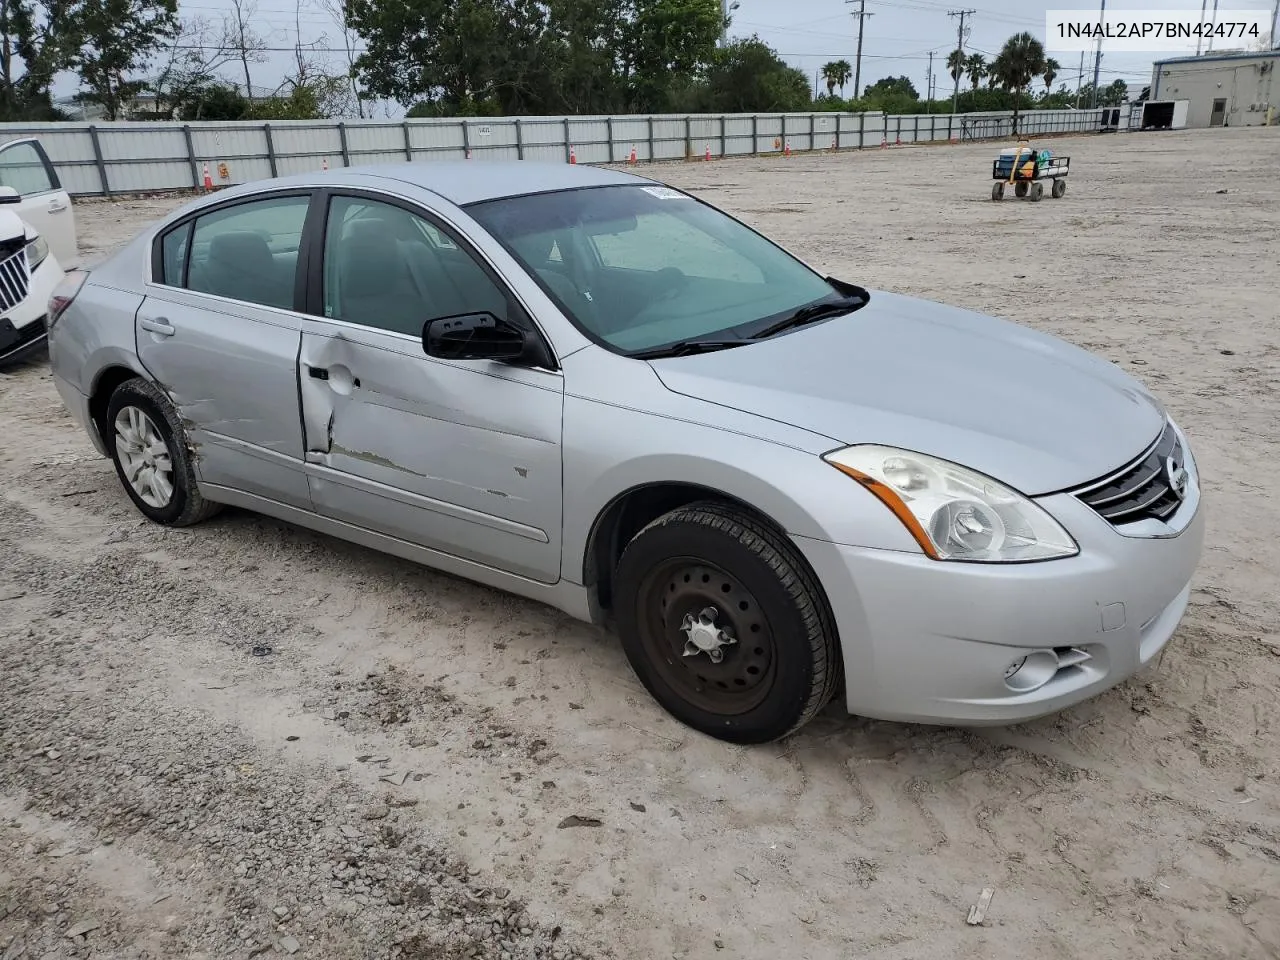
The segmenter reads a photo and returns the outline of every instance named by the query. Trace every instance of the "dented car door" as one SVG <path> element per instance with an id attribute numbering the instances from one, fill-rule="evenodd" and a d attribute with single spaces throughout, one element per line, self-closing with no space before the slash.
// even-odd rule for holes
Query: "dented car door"
<path id="1" fill-rule="evenodd" d="M 503 310 L 501 281 L 479 265 L 468 251 L 404 208 L 362 198 L 335 196 L 328 216 L 323 256 L 313 269 L 323 271 L 322 303 L 303 324 L 299 366 L 307 473 L 314 510 L 323 515 L 542 582 L 556 582 L 560 571 L 562 378 L 558 372 L 486 361 L 444 361 L 425 355 L 420 327 L 431 316 L 473 309 Z"/>

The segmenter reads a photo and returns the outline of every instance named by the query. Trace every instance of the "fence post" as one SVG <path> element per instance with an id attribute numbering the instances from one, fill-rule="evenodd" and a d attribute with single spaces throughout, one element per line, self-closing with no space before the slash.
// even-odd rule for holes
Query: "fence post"
<path id="1" fill-rule="evenodd" d="M 90 125 L 88 129 L 90 134 L 95 160 L 99 174 L 102 194 L 109 197 L 111 193 L 104 161 L 96 126 Z"/>
<path id="2" fill-rule="evenodd" d="M 340 121 L 337 125 L 340 139 L 340 147 L 343 164 L 344 167 L 350 166 L 350 159 L 349 155 L 347 134 L 345 122 Z"/>
<path id="3" fill-rule="evenodd" d="M 784 112 L 781 116 L 781 131 L 782 149 L 785 151 L 787 144 L 787 117 Z"/>
<path id="4" fill-rule="evenodd" d="M 864 135 L 865 131 L 865 112 L 860 112 L 859 117 L 858 142 L 858 150 L 864 149 L 865 139 Z"/>
<path id="5" fill-rule="evenodd" d="M 402 124 L 404 140 L 404 147 L 407 161 L 413 161 L 413 152 L 410 125 L 406 119 Z"/>
<path id="6" fill-rule="evenodd" d="M 273 178 L 278 176 L 277 164 L 277 160 L 274 148 L 272 129 L 269 122 L 263 125 L 266 142 L 270 173 Z"/>
<path id="7" fill-rule="evenodd" d="M 614 136 L 613 119 L 611 115 L 606 118 L 608 146 L 608 163 L 614 162 Z"/>
<path id="8" fill-rule="evenodd" d="M 753 115 L 751 119 L 752 121 L 751 129 L 752 133 L 752 148 L 751 152 L 753 156 L 759 155 L 758 142 L 758 115 Z"/>
<path id="9" fill-rule="evenodd" d="M 464 158 L 469 157 L 471 148 L 470 144 L 469 125 L 466 119 L 461 119 L 461 125 L 462 141 L 464 153 Z"/>
<path id="10" fill-rule="evenodd" d="M 912 143 L 919 143 L 919 115 L 918 113 L 914 115 L 914 129 Z"/>
<path id="11" fill-rule="evenodd" d="M 810 143 L 809 147 L 810 151 L 816 151 L 816 115 L 813 113 L 809 113 L 809 135 Z"/>
<path id="12" fill-rule="evenodd" d="M 691 118 L 686 114 L 685 121 L 685 159 L 689 159 L 692 154 Z"/>
<path id="13" fill-rule="evenodd" d="M 725 115 L 721 114 L 719 118 L 720 136 L 720 155 L 722 158 L 727 157 L 726 120 Z"/>
<path id="14" fill-rule="evenodd" d="M 189 124 L 184 124 L 182 128 L 183 130 L 189 164 L 192 176 L 192 188 L 197 189 L 200 185 L 201 179 L 194 148 L 193 139 Z"/>
<path id="15" fill-rule="evenodd" d="M 522 120 L 518 116 L 515 120 L 516 138 L 517 156 L 518 160 L 524 160 L 524 148 L 522 128 Z"/>
<path id="16" fill-rule="evenodd" d="M 565 157 L 567 163 L 573 156 L 572 146 L 570 142 L 570 122 L 567 116 L 563 118 L 563 129 Z"/>
<path id="17" fill-rule="evenodd" d="M 656 159 L 655 152 L 654 129 L 654 120 L 652 115 L 648 115 L 647 120 L 648 159 L 651 163 Z"/>

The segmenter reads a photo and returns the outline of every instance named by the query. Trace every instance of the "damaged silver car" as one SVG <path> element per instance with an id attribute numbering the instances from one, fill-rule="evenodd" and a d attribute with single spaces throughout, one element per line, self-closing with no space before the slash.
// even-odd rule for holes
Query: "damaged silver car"
<path id="1" fill-rule="evenodd" d="M 159 524 L 194 524 L 226 505 L 267 514 L 556 606 L 583 620 L 614 624 L 640 682 L 679 720 L 714 737 L 747 743 L 777 739 L 801 727 L 838 694 L 850 713 L 932 723 L 1006 723 L 1058 711 L 1120 682 L 1159 654 L 1182 618 L 1204 537 L 1199 475 L 1184 433 L 1143 386 L 1100 357 L 1012 323 L 871 289 L 817 271 L 730 216 L 684 192 L 626 173 L 564 164 L 462 162 L 388 165 L 255 182 L 191 202 L 89 272 L 70 275 L 49 304 L 50 347 L 57 388 L 142 513 Z"/>

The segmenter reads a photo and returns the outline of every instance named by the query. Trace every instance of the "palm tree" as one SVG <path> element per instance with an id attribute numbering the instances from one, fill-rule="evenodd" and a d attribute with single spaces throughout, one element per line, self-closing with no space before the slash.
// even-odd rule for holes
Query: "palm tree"
<path id="1" fill-rule="evenodd" d="M 1012 93 L 1014 98 L 1013 133 L 1017 136 L 1020 98 L 1033 78 L 1043 75 L 1046 67 L 1044 45 L 1029 32 L 1021 32 L 1008 39 L 992 66 L 992 75 L 996 77 L 1002 87 Z"/>
<path id="2" fill-rule="evenodd" d="M 962 49 L 957 48 L 949 54 L 946 63 L 949 72 L 958 89 L 958 85 L 961 77 L 965 74 L 967 62 L 965 55 Z"/>
<path id="3" fill-rule="evenodd" d="M 1058 75 L 1061 69 L 1061 65 L 1053 58 L 1046 58 L 1042 75 L 1045 83 L 1046 91 L 1047 96 L 1051 91 L 1054 80 Z"/>
<path id="4" fill-rule="evenodd" d="M 977 90 L 982 79 L 987 73 L 987 65 L 984 55 L 975 53 L 968 56 L 965 62 L 965 69 L 973 90 Z"/>
<path id="5" fill-rule="evenodd" d="M 848 61 L 843 59 L 826 63 L 821 69 L 821 75 L 828 88 L 828 96 L 833 96 L 836 86 L 840 87 L 842 95 L 844 86 L 852 76 L 852 66 Z"/>

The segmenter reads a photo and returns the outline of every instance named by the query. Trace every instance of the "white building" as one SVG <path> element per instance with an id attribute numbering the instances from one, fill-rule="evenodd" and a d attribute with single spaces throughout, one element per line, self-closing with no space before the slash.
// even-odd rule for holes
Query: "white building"
<path id="1" fill-rule="evenodd" d="M 1154 63 L 1150 100 L 1190 100 L 1186 126 L 1193 128 L 1216 126 L 1246 126 L 1280 123 L 1280 83 L 1276 79 L 1276 68 L 1280 61 L 1280 49 L 1267 52 L 1215 54 L 1163 60 Z"/>

